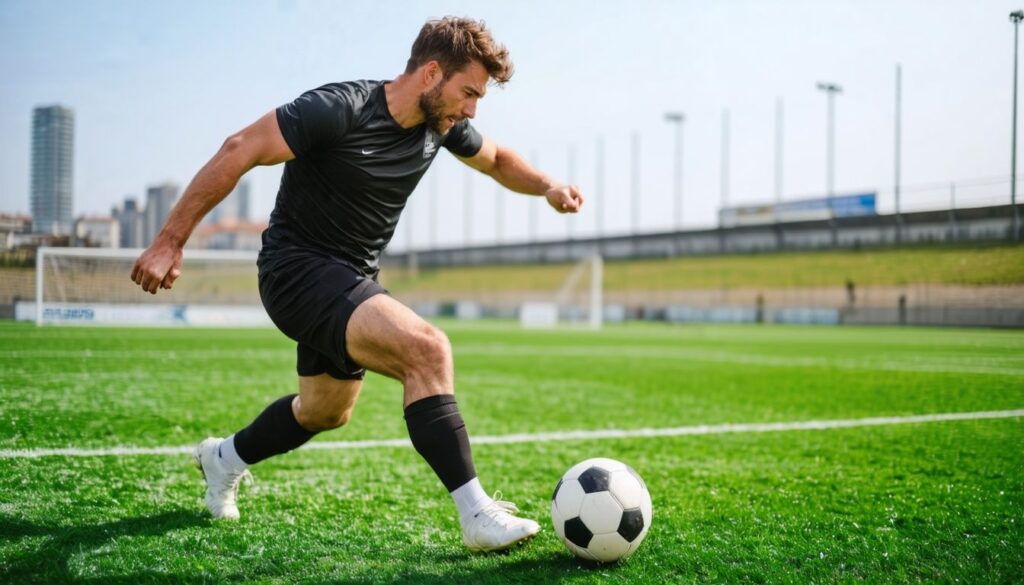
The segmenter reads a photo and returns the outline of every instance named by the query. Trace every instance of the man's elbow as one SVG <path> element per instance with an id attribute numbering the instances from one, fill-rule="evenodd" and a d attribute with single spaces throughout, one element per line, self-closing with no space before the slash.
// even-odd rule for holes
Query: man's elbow
<path id="1" fill-rule="evenodd" d="M 244 140 L 242 133 L 239 132 L 228 136 L 221 145 L 221 152 L 232 152 L 238 150 L 242 147 Z"/>
<path id="2" fill-rule="evenodd" d="M 239 175 L 243 174 L 258 163 L 252 155 L 252 150 L 249 146 L 249 140 L 241 133 L 237 133 L 228 137 L 221 146 L 217 154 L 217 159 L 225 166 L 231 169 L 237 170 Z"/>

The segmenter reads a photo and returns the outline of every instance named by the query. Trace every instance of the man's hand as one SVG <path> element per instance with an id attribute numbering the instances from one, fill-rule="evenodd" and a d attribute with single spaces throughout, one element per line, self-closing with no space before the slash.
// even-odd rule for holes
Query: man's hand
<path id="1" fill-rule="evenodd" d="M 180 246 L 163 238 L 157 237 L 150 247 L 139 257 L 132 270 L 131 279 L 144 290 L 152 294 L 156 294 L 158 288 L 171 289 L 174 282 L 181 274 L 182 250 Z"/>
<path id="2" fill-rule="evenodd" d="M 545 192 L 545 197 L 550 206 L 560 213 L 574 213 L 578 212 L 584 203 L 584 199 L 578 187 L 574 185 L 563 185 L 554 187 Z"/>

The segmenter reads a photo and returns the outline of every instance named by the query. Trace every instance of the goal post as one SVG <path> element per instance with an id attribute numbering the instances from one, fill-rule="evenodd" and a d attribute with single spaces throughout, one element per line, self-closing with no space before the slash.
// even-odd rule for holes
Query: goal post
<path id="1" fill-rule="evenodd" d="M 70 324 L 139 326 L 272 326 L 259 298 L 255 251 L 184 249 L 181 277 L 170 290 L 160 290 L 155 296 L 145 292 L 130 279 L 132 268 L 142 249 L 72 248 L 41 247 L 37 250 L 35 303 L 19 303 L 15 310 L 19 318 L 32 319 L 38 324 Z"/>
<path id="2" fill-rule="evenodd" d="M 559 289 L 550 300 L 527 301 L 520 306 L 519 319 L 521 326 L 527 328 L 549 328 L 564 324 L 584 324 L 592 329 L 600 329 L 603 324 L 603 258 L 598 254 L 594 254 L 575 263 L 564 279 Z"/>

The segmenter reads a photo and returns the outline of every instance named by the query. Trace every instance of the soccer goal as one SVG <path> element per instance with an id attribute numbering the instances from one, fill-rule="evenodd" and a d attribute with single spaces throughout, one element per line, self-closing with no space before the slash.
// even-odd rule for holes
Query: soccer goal
<path id="1" fill-rule="evenodd" d="M 577 262 L 570 270 L 559 289 L 550 300 L 539 300 L 526 302 L 519 306 L 519 321 L 523 328 L 550 328 L 561 324 L 572 325 L 585 325 L 592 329 L 600 329 L 603 323 L 603 259 L 598 253 Z"/>
<path id="2" fill-rule="evenodd" d="M 185 249 L 181 276 L 170 290 L 160 290 L 155 296 L 144 291 L 129 278 L 134 264 L 143 249 L 70 248 L 41 247 L 37 250 L 35 302 L 16 304 L 17 317 L 28 320 L 34 319 L 37 324 L 91 324 L 155 326 L 263 326 L 271 324 L 259 298 L 255 251 L 245 251 Z"/>

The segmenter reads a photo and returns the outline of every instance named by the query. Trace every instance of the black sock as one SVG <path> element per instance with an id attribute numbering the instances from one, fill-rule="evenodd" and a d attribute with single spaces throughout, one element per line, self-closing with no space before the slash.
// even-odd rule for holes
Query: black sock
<path id="1" fill-rule="evenodd" d="M 316 434 L 304 428 L 296 421 L 291 405 L 296 394 L 290 394 L 272 403 L 249 425 L 236 433 L 234 437 L 234 446 L 240 458 L 250 466 L 272 456 L 290 451 L 304 444 Z"/>
<path id="2" fill-rule="evenodd" d="M 453 395 L 435 395 L 416 401 L 405 408 L 405 418 L 412 443 L 419 454 L 428 462 L 449 492 L 453 491 L 476 477 L 467 431 Z"/>

